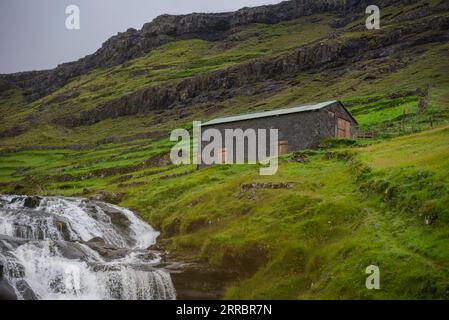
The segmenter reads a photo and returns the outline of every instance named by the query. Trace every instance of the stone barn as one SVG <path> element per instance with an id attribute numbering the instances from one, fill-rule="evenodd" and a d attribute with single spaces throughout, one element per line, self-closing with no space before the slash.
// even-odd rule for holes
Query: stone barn
<path id="1" fill-rule="evenodd" d="M 331 101 L 320 103 L 300 106 L 263 112 L 218 118 L 205 123 L 201 125 L 201 131 L 212 128 L 219 130 L 223 138 L 222 146 L 226 146 L 225 139 L 225 129 L 240 129 L 244 131 L 248 129 L 264 129 L 268 130 L 273 129 L 278 129 L 278 154 L 280 155 L 309 148 L 316 148 L 323 138 L 337 137 L 338 138 L 350 138 L 354 136 L 357 122 L 340 101 Z M 229 152 L 226 147 L 223 147 L 217 156 L 217 163 L 226 163 Z M 204 141 L 200 150 L 204 150 Z M 233 154 L 235 154 L 235 142 L 234 147 Z M 247 143 L 245 143 L 245 148 L 248 148 Z"/>

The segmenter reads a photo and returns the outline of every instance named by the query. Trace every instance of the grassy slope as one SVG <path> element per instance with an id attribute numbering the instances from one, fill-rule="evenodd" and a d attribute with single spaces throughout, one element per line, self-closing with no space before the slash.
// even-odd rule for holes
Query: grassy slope
<path id="1" fill-rule="evenodd" d="M 365 147 L 332 150 L 327 149 L 311 154 L 306 164 L 299 164 L 283 158 L 278 175 L 271 177 L 260 177 L 256 166 L 218 166 L 196 171 L 191 167 L 152 167 L 137 169 L 126 173 L 80 178 L 98 169 L 135 166 L 152 156 L 166 152 L 171 144 L 165 140 L 154 142 L 144 140 L 123 144 L 111 144 L 85 151 L 57 150 L 40 150 L 5 153 L 0 156 L 0 176 L 2 182 L 7 182 L 2 189 L 13 193 L 14 184 L 24 185 L 27 193 L 77 195 L 103 190 L 123 192 L 125 197 L 121 205 L 135 209 L 148 221 L 163 231 L 172 249 L 206 260 L 213 265 L 239 269 L 244 280 L 231 286 L 225 296 L 229 298 L 446 298 L 447 260 L 448 186 L 449 127 L 444 126 L 437 129 L 375 142 Z M 364 268 L 371 263 L 381 266 L 383 290 L 374 292 L 364 289 Z M 263 190 L 241 193 L 242 183 L 267 182 L 294 182 L 295 188 L 288 190 Z M 448 106 L 442 103 L 446 94 L 437 94 L 432 98 L 430 112 L 444 112 Z M 431 226 L 424 224 L 425 218 L 438 216 Z M 58 181 L 63 174 L 74 177 Z M 379 106 L 385 106 L 385 100 L 379 100 Z M 373 120 L 379 119 L 373 110 Z"/>
<path id="2" fill-rule="evenodd" d="M 190 166 L 176 167 L 144 163 L 148 159 L 168 153 L 171 143 L 167 140 L 141 140 L 103 145 L 87 150 L 25 150 L 15 153 L 7 152 L 6 148 L 18 146 L 90 144 L 107 137 L 168 129 L 187 124 L 192 119 L 202 119 L 205 115 L 195 114 L 183 120 L 169 119 L 165 123 L 149 126 L 155 115 L 107 120 L 91 126 L 70 130 L 49 125 L 42 125 L 17 137 L 0 140 L 0 185 L 0 192 L 69 195 L 89 195 L 101 189 L 125 193 L 121 205 L 135 209 L 148 221 L 162 230 L 170 248 L 220 267 L 236 268 L 242 277 L 229 287 L 225 296 L 230 298 L 447 298 L 448 266 L 447 225 L 449 221 L 448 179 L 449 109 L 449 79 L 445 71 L 449 64 L 448 43 L 419 48 L 422 52 L 401 65 L 401 57 L 364 61 L 363 65 L 330 73 L 299 74 L 291 87 L 280 92 L 248 97 L 240 96 L 224 102 L 221 115 L 341 97 L 357 118 L 362 128 L 382 132 L 375 139 L 351 148 L 326 149 L 311 153 L 306 164 L 295 163 L 286 156 L 281 162 L 279 173 L 271 177 L 260 177 L 256 166 L 219 166 L 196 171 Z M 321 16 L 321 22 L 312 26 L 307 19 L 272 26 L 254 25 L 239 31 L 236 35 L 239 41 L 228 48 L 198 40 L 188 40 L 168 44 L 146 56 L 110 70 L 97 70 L 76 80 L 52 95 L 27 106 L 21 105 L 20 91 L 15 91 L 0 99 L 1 116 L 0 128 L 4 129 L 35 112 L 41 104 L 59 95 L 77 91 L 81 95 L 67 100 L 64 105 L 51 104 L 37 115 L 43 122 L 55 113 L 88 108 L 141 87 L 179 79 L 199 73 L 226 67 L 257 57 L 280 54 L 284 50 L 318 39 L 329 32 L 329 17 Z M 415 94 L 400 98 L 390 95 L 414 90 L 430 82 L 435 85 L 430 105 L 424 114 L 414 117 L 419 97 Z M 381 269 L 381 291 L 365 290 L 365 267 L 376 263 Z M 242 184 L 255 182 L 294 182 L 293 189 L 242 191 Z M 347 25 L 347 37 L 361 36 Z M 437 129 L 430 129 L 430 117 L 434 123 Z M 366 79 L 366 73 L 375 74 L 374 78 Z M 387 68 L 398 63 L 400 68 Z"/>
<path id="3" fill-rule="evenodd" d="M 207 261 L 212 265 L 239 269 L 244 280 L 232 284 L 225 295 L 229 298 L 447 298 L 448 262 L 448 239 L 449 207 L 447 165 L 449 141 L 449 126 L 408 136 L 403 136 L 364 147 L 329 149 L 311 153 L 306 164 L 295 163 L 287 156 L 281 161 L 279 173 L 271 177 L 260 177 L 256 166 L 217 166 L 198 171 L 188 166 L 150 175 L 154 168 L 133 171 L 127 186 L 119 187 L 115 181 L 120 175 L 77 182 L 69 181 L 58 183 L 42 178 L 40 193 L 76 195 L 86 187 L 124 192 L 125 197 L 121 205 L 136 209 L 142 216 L 164 232 L 166 238 L 170 239 L 170 248 Z M 34 168 L 33 177 L 45 175 L 62 166 L 72 173 L 87 171 L 109 164 L 106 159 L 136 164 L 139 152 L 132 153 L 123 148 L 104 149 L 74 154 L 68 152 L 28 151 L 2 157 L 2 163 L 9 163 L 10 169 L 2 168 L 2 181 L 15 169 L 14 165 L 22 162 Z M 379 265 L 382 273 L 382 291 L 369 291 L 364 288 L 365 268 L 371 264 Z M 242 184 L 256 182 L 294 182 L 294 188 L 276 190 L 264 189 L 242 192 Z M 425 225 L 425 219 L 434 215 L 438 216 L 432 225 Z M 69 169 L 71 164 L 88 164 L 88 168 Z M 126 157 L 121 159 L 120 152 L 125 151 Z M 63 184 L 72 188 L 59 189 Z M 135 182 L 145 182 L 140 187 Z"/>

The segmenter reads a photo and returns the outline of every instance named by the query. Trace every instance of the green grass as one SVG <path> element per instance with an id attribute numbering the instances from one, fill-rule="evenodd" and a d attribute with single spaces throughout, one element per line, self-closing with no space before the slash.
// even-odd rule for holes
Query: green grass
<path id="1" fill-rule="evenodd" d="M 165 238 L 170 240 L 169 248 L 203 260 L 213 266 L 237 269 L 242 279 L 228 286 L 225 298 L 268 298 L 282 299 L 353 298 L 375 299 L 386 298 L 446 298 L 446 285 L 448 277 L 447 228 L 449 221 L 447 186 L 447 159 L 449 147 L 449 128 L 444 128 L 392 139 L 365 147 L 357 147 L 321 151 L 311 155 L 306 164 L 300 164 L 290 161 L 288 156 L 281 160 L 279 171 L 275 176 L 259 177 L 257 166 L 215 166 L 196 171 L 192 166 L 149 168 L 142 168 L 126 174 L 129 186 L 119 187 L 116 180 L 125 174 L 79 180 L 56 182 L 47 177 L 53 174 L 92 172 L 98 169 L 136 164 L 146 152 L 158 153 L 170 145 L 160 144 L 112 145 L 89 151 L 26 151 L 0 156 L 2 181 L 16 182 L 17 178 L 29 175 L 26 171 L 9 180 L 5 177 L 19 167 L 30 166 L 34 185 L 22 190 L 29 194 L 36 190 L 46 194 L 79 195 L 87 188 L 89 195 L 100 189 L 125 193 L 121 205 L 137 210 L 143 218 L 162 231 Z M 381 268 L 381 291 L 370 291 L 365 288 L 365 268 L 372 263 Z M 293 189 L 264 189 L 242 192 L 242 184 L 255 182 L 294 182 Z M 431 226 L 425 224 L 425 218 L 437 212 L 439 216 Z M 82 169 L 74 169 L 75 164 L 84 164 Z M 328 151 L 337 156 L 328 157 Z"/>
<path id="2" fill-rule="evenodd" d="M 368 55 L 348 67 L 300 73 L 273 92 L 234 96 L 213 106 L 200 104 L 186 111 L 186 116 L 180 118 L 176 112 L 162 116 L 155 113 L 104 120 L 93 125 L 69 129 L 54 125 L 50 121 L 60 116 L 75 114 L 145 87 L 171 84 L 184 78 L 231 67 L 255 59 L 281 55 L 295 48 L 329 36 L 334 16 L 317 15 L 272 25 L 255 24 L 237 29 L 229 40 L 216 43 L 197 39 L 174 41 L 158 48 L 144 56 L 113 68 L 95 70 L 74 80 L 49 96 L 30 104 L 24 104 L 19 88 L 0 96 L 0 131 L 23 124 L 26 118 L 40 125 L 30 127 L 21 135 L 0 139 L 0 192 L 49 195 L 88 196 L 102 190 L 123 193 L 121 205 L 133 209 L 161 232 L 168 249 L 216 267 L 234 270 L 240 275 L 226 288 L 225 299 L 346 299 L 351 298 L 374 299 L 448 299 L 449 262 L 447 229 L 449 222 L 448 174 L 449 142 L 449 89 L 447 43 L 424 44 L 392 56 L 373 59 Z M 296 163 L 287 156 L 282 157 L 278 174 L 267 177 L 259 176 L 258 166 L 215 166 L 197 170 L 192 166 L 174 166 L 163 161 L 173 144 L 168 139 L 170 130 L 177 127 L 190 128 L 191 121 L 334 99 L 341 99 L 358 121 L 361 129 L 378 132 L 372 140 L 328 141 L 326 149 L 310 152 L 307 163 Z M 415 10 L 419 4 L 383 10 L 385 33 L 404 24 L 394 18 L 402 11 Z M 365 288 L 366 266 L 376 264 L 381 269 L 381 290 L 371 292 Z M 260 189 L 243 192 L 242 185 L 259 182 L 293 182 L 292 189 Z M 429 82 L 434 85 L 429 105 L 423 114 L 416 114 L 420 97 L 416 89 L 425 87 Z M 368 32 L 358 30 L 361 20 L 351 23 L 337 33 L 344 38 L 366 37 Z M 55 97 L 78 93 L 62 102 L 54 102 Z M 142 138 L 142 134 L 154 134 L 154 138 Z M 204 113 L 211 106 L 216 111 Z"/>
<path id="3" fill-rule="evenodd" d="M 394 121 L 397 118 L 405 115 L 416 114 L 418 107 L 418 99 L 412 96 L 412 97 L 392 99 L 388 99 L 384 98 L 375 102 L 351 107 L 350 110 L 353 115 L 357 118 L 360 128 L 369 128 L 381 124 Z"/>

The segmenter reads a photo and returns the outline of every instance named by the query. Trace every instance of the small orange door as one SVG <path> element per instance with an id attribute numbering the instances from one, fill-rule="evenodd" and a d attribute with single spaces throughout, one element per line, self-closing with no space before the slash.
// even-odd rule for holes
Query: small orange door
<path id="1" fill-rule="evenodd" d="M 280 140 L 278 146 L 278 155 L 284 155 L 288 153 L 288 141 L 286 140 Z"/>
<path id="2" fill-rule="evenodd" d="M 227 160 L 227 152 L 226 148 L 222 148 L 218 153 L 217 158 L 217 164 L 225 164 Z"/>
<path id="3" fill-rule="evenodd" d="M 337 123 L 337 137 L 346 138 L 350 138 L 351 136 L 351 126 L 350 122 L 344 119 L 340 118 L 338 118 Z"/>

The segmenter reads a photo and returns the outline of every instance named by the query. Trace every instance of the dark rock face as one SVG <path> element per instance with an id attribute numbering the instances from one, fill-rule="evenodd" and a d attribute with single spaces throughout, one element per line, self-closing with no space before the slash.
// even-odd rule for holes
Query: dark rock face
<path id="1" fill-rule="evenodd" d="M 25 132 L 26 130 L 23 126 L 19 125 L 16 125 L 6 130 L 0 132 L 0 138 L 8 137 L 17 136 Z"/>
<path id="2" fill-rule="evenodd" d="M 16 300 L 18 299 L 13 287 L 5 280 L 7 279 L 0 279 L 0 300 Z"/>
<path id="3" fill-rule="evenodd" d="M 185 15 L 163 15 L 144 25 L 141 30 L 130 29 L 107 40 L 98 51 L 75 62 L 63 64 L 52 70 L 25 72 L 8 75 L 0 76 L 2 83 L 1 87 L 18 86 L 27 90 L 25 97 L 30 101 L 38 99 L 52 92 L 66 84 L 71 79 L 97 68 L 103 68 L 121 64 L 129 60 L 143 55 L 155 48 L 174 40 L 180 39 L 199 38 L 211 41 L 222 40 L 228 30 L 252 23 L 261 23 L 272 24 L 318 13 L 327 12 L 337 12 L 346 15 L 350 13 L 356 18 L 353 13 L 372 3 L 364 0 L 294 0 L 283 2 L 279 4 L 248 8 L 244 8 L 236 12 L 213 14 L 196 13 Z M 393 3 L 412 2 L 414 0 L 377 0 L 377 5 L 388 5 Z"/>
<path id="4" fill-rule="evenodd" d="M 2 262 L 0 260 L 0 300 L 17 300 L 18 298 L 13 288 L 4 276 L 4 266 Z"/>
<path id="5" fill-rule="evenodd" d="M 55 223 L 59 232 L 64 240 L 69 241 L 71 238 L 70 228 L 69 225 L 69 221 L 67 221 L 62 217 L 60 217 L 59 220 L 56 220 Z"/>
<path id="6" fill-rule="evenodd" d="M 97 252 L 104 258 L 108 260 L 109 260 L 124 258 L 128 253 L 127 249 L 115 248 L 107 245 L 104 239 L 98 237 L 92 239 L 85 244 Z"/>
<path id="7" fill-rule="evenodd" d="M 177 293 L 177 300 L 215 300 L 222 299 L 224 294 L 225 288 L 231 283 L 235 281 L 239 278 L 239 273 L 233 268 L 216 268 L 209 266 L 206 262 L 194 260 L 188 257 L 180 255 L 174 252 L 165 251 L 162 257 L 162 264 L 170 274 Z M 163 246 L 157 245 L 152 248 L 160 251 L 164 251 Z"/>
<path id="8" fill-rule="evenodd" d="M 232 283 L 239 279 L 243 279 L 250 276 L 255 273 L 259 266 L 266 261 L 265 253 L 259 249 L 254 248 L 244 254 L 247 256 L 237 256 L 230 254 L 225 254 L 225 267 L 220 268 L 210 267 L 207 263 L 199 261 L 191 261 L 187 258 L 179 256 L 173 253 L 169 253 L 164 258 L 164 262 L 167 263 L 166 269 L 170 272 L 172 280 L 177 292 L 177 298 L 180 300 L 213 300 L 222 299 L 226 288 Z"/>
<path id="9" fill-rule="evenodd" d="M 25 300 L 38 300 L 38 298 L 26 281 L 22 280 L 18 280 L 16 283 L 16 285 L 17 289 Z"/>
<path id="10" fill-rule="evenodd" d="M 31 196 L 33 197 L 27 197 L 24 202 L 24 206 L 28 208 L 37 208 L 39 205 L 42 198 L 35 196 Z"/>
<path id="11" fill-rule="evenodd" d="M 193 264 L 184 265 L 180 271 L 171 271 L 171 277 L 174 285 L 177 291 L 177 298 L 180 300 L 194 300 L 198 299 L 213 300 L 222 299 L 224 291 L 227 285 L 233 281 L 238 277 L 237 273 L 229 270 L 211 268 L 205 265 L 193 263 Z"/>

